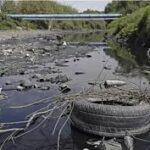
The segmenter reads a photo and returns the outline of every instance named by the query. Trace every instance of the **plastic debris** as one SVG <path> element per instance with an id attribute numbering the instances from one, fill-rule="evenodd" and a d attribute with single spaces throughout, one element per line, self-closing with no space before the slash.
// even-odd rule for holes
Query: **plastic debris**
<path id="1" fill-rule="evenodd" d="M 104 83 L 105 88 L 107 88 L 113 86 L 121 86 L 126 84 L 126 82 L 125 81 L 117 80 L 106 80 Z"/>
<path id="2" fill-rule="evenodd" d="M 124 137 L 124 143 L 127 148 L 127 150 L 134 150 L 134 143 L 133 145 L 134 141 L 133 138 L 131 136 L 127 135 Z"/>
<path id="3" fill-rule="evenodd" d="M 122 147 L 120 143 L 116 141 L 116 139 L 105 140 L 103 139 L 104 140 L 92 141 L 87 141 L 86 143 L 90 145 L 93 145 L 94 147 L 99 149 L 100 150 L 122 150 Z"/>

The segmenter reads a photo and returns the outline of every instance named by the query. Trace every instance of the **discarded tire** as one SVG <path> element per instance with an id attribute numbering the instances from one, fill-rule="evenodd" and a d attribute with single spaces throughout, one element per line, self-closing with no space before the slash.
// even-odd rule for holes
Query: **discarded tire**
<path id="1" fill-rule="evenodd" d="M 113 137 L 120 137 L 124 136 L 127 132 L 130 134 L 134 135 L 141 134 L 147 132 L 150 128 L 150 105 L 148 104 L 139 105 L 135 106 L 123 106 L 109 105 L 99 104 L 92 102 L 91 102 L 84 100 L 80 100 L 82 101 L 78 101 L 74 102 L 74 105 L 71 117 L 72 123 L 72 125 L 79 129 L 88 133 L 89 133 L 102 136 Z"/>

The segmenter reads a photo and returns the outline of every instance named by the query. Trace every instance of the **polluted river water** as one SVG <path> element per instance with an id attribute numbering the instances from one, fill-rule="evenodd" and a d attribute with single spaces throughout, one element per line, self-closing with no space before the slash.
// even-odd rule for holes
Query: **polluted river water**
<path id="1" fill-rule="evenodd" d="M 138 89 L 146 89 L 148 92 L 150 89 L 150 79 L 148 75 L 143 74 L 141 70 L 137 66 L 132 68 L 132 64 L 125 64 L 129 62 L 124 62 L 124 65 L 120 64 L 120 60 L 110 54 L 111 49 L 108 45 L 104 46 L 100 44 L 101 42 L 97 40 L 98 38 L 97 34 L 95 35 L 96 39 L 92 35 L 93 38 L 87 41 L 85 37 L 89 37 L 89 35 L 85 36 L 80 34 L 79 39 L 83 37 L 85 38 L 84 42 L 90 43 L 91 41 L 97 43 L 89 46 L 92 48 L 85 54 L 81 56 L 75 57 L 78 53 L 69 57 L 65 58 L 61 58 L 54 61 L 44 63 L 45 68 L 51 66 L 51 68 L 56 67 L 56 62 L 61 62 L 65 61 L 64 65 L 57 65 L 57 70 L 61 70 L 69 79 L 67 83 L 71 90 L 70 93 L 75 93 L 84 90 L 88 89 L 92 86 L 88 83 L 102 83 L 106 80 L 110 79 L 117 80 L 122 80 L 126 82 L 125 88 Z M 50 89 L 46 90 L 36 89 L 30 89 L 25 91 L 9 90 L 4 91 L 7 97 L 5 100 L 1 100 L 0 113 L 0 122 L 12 122 L 23 121 L 27 115 L 41 108 L 47 106 L 50 102 L 54 102 L 52 98 L 47 102 L 23 108 L 18 108 L 16 109 L 11 106 L 19 106 L 24 105 L 35 102 L 38 100 L 57 95 L 61 94 L 61 92 L 56 84 L 52 84 Z M 6 143 L 3 148 L 5 150 L 27 150 L 25 149 L 34 150 L 56 150 L 57 148 L 58 137 L 59 131 L 67 117 L 63 116 L 59 122 L 54 135 L 52 133 L 59 114 L 59 110 L 57 110 L 52 117 L 39 127 L 34 129 L 36 126 L 36 124 L 40 124 L 41 120 L 39 119 L 29 128 L 29 132 L 24 135 Z M 96 149 L 92 146 L 85 143 L 89 139 L 101 140 L 103 138 L 95 136 L 86 134 L 70 126 L 70 121 L 68 121 L 63 130 L 60 137 L 60 149 L 65 150 L 81 150 L 84 148 L 88 148 L 92 150 Z M 2 76 L 0 79 L 0 85 L 3 86 L 5 85 L 6 81 L 14 82 L 22 79 L 22 77 L 29 78 L 30 74 L 25 74 L 23 75 L 16 75 Z M 134 148 L 137 150 L 150 150 L 150 143 L 141 140 L 135 139 L 134 142 Z M 67 42 L 72 43 L 72 41 L 78 42 L 78 35 L 74 35 L 75 37 L 68 35 L 69 37 L 66 36 Z M 148 140 L 150 139 L 150 134 L 147 133 L 138 137 L 141 139 Z M 8 134 L 0 134 L 0 141 L 2 142 L 4 138 L 8 136 Z M 21 123 L 23 124 L 11 125 L 11 128 L 16 127 L 23 127 L 25 123 Z M 121 143 L 124 150 L 126 149 L 121 138 L 116 140 Z M 79 44 L 74 46 L 75 49 L 77 49 L 81 46 Z M 40 71 L 41 64 L 35 65 Z M 97 84 L 95 89 L 99 90 L 99 86 Z M 14 43 L 10 41 L 7 41 L 10 45 Z M 28 67 L 28 71 L 32 71 Z"/>

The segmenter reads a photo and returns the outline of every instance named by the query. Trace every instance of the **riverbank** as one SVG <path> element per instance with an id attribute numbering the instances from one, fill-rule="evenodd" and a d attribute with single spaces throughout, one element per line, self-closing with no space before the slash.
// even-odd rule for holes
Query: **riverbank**
<path id="1" fill-rule="evenodd" d="M 136 11 L 131 14 L 121 18 L 108 24 L 107 28 L 108 34 L 114 38 L 115 40 L 121 44 L 126 45 L 128 45 L 132 47 L 136 45 L 136 46 L 138 45 L 139 46 L 150 47 L 150 42 L 149 44 L 150 38 L 150 27 L 149 29 L 150 23 L 150 6 L 146 6 L 148 7 L 144 7 Z"/>

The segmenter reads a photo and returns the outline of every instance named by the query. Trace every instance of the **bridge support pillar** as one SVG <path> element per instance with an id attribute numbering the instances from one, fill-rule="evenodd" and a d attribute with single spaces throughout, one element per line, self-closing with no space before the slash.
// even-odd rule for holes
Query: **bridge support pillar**
<path id="1" fill-rule="evenodd" d="M 48 23 L 48 30 L 51 30 L 53 25 L 53 20 L 49 20 Z"/>

